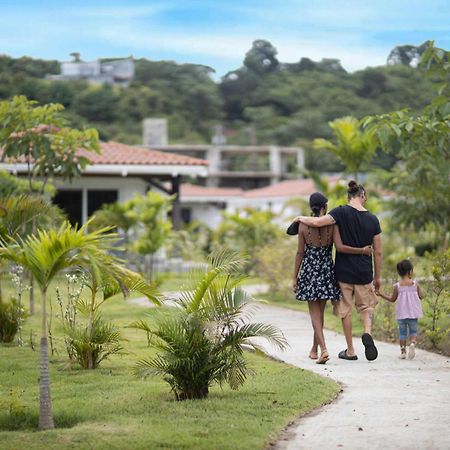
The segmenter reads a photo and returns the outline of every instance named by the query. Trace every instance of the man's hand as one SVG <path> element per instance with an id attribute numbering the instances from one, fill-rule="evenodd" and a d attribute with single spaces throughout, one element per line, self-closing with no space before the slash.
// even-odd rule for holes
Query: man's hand
<path id="1" fill-rule="evenodd" d="M 375 293 L 379 292 L 381 285 L 381 278 L 379 277 L 375 278 L 374 278 L 373 282 Z"/>
<path id="2" fill-rule="evenodd" d="M 370 246 L 367 246 L 363 247 L 363 254 L 368 256 L 372 256 L 373 251 L 372 246 L 368 245 Z"/>

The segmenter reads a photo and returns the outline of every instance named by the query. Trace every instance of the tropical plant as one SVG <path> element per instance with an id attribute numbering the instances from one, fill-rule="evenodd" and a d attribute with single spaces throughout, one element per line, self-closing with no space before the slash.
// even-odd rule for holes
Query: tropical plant
<path id="1" fill-rule="evenodd" d="M 183 291 L 177 307 L 172 314 L 160 317 L 154 326 L 143 320 L 132 323 L 131 327 L 143 330 L 147 333 L 149 344 L 159 351 L 155 358 L 138 360 L 135 371 L 140 375 L 160 375 L 170 386 L 177 400 L 197 399 L 206 397 L 212 384 L 217 383 L 221 385 L 227 383 L 232 389 L 236 389 L 244 383 L 249 373 L 244 353 L 245 346 L 256 349 L 259 345 L 251 338 L 264 338 L 279 348 L 284 349 L 287 343 L 281 331 L 271 325 L 260 323 L 247 323 L 246 319 L 249 315 L 249 296 L 238 287 L 243 277 L 236 274 L 243 264 L 237 253 L 229 250 L 219 250 L 208 256 L 209 266 L 204 272 L 193 273 L 192 289 Z"/>
<path id="2" fill-rule="evenodd" d="M 432 273 L 433 279 L 429 286 L 425 300 L 428 306 L 425 314 L 427 323 L 426 335 L 434 348 L 449 334 L 450 330 L 448 327 L 442 327 L 441 320 L 450 313 L 450 249 L 435 255 L 433 259 Z"/>
<path id="3" fill-rule="evenodd" d="M 29 270 L 40 287 L 42 299 L 41 310 L 40 365 L 40 401 L 39 428 L 45 430 L 54 428 L 50 390 L 48 347 L 47 300 L 47 294 L 50 284 L 58 274 L 65 270 L 82 267 L 97 272 L 110 264 L 110 258 L 106 252 L 117 238 L 116 234 L 108 233 L 109 229 L 103 229 L 87 233 L 88 223 L 78 229 L 72 227 L 67 221 L 59 229 L 39 230 L 35 234 L 28 235 L 25 239 L 11 240 L 6 244 L 0 241 L 0 257 L 13 262 Z"/>
<path id="4" fill-rule="evenodd" d="M 0 342 L 9 343 L 13 342 L 16 335 L 19 330 L 20 324 L 23 319 L 24 314 L 21 306 L 18 301 L 14 297 L 8 302 L 0 302 Z"/>
<path id="5" fill-rule="evenodd" d="M 225 246 L 243 254 L 250 255 L 250 259 L 246 261 L 245 270 L 250 271 L 254 264 L 254 255 L 257 249 L 274 241 L 280 234 L 280 229 L 274 222 L 275 214 L 271 211 L 260 211 L 253 208 L 244 208 L 243 210 L 232 213 L 225 213 L 221 223 L 214 233 L 214 240 L 217 247 Z"/>
<path id="6" fill-rule="evenodd" d="M 448 247 L 450 236 L 449 230 L 450 202 L 441 200 L 450 198 L 450 185 L 448 181 L 448 172 L 450 152 L 450 52 L 434 47 L 434 43 L 430 42 L 421 59 L 421 66 L 427 70 L 428 77 L 438 81 L 436 96 L 423 110 L 416 112 L 405 109 L 367 117 L 364 121 L 365 128 L 375 136 L 384 152 L 396 158 L 398 163 L 388 171 L 379 171 L 379 184 L 394 193 L 390 204 L 396 224 L 410 224 L 412 229 L 419 230 L 431 225 L 438 227 L 443 250 Z"/>
<path id="7" fill-rule="evenodd" d="M 355 179 L 358 179 L 358 174 L 366 163 L 370 162 L 374 155 L 377 148 L 378 142 L 373 136 L 371 132 L 363 131 L 361 127 L 361 122 L 353 117 L 343 117 L 330 122 L 329 125 L 333 131 L 336 143 L 320 138 L 314 140 L 314 148 L 328 150 L 335 154 L 345 166 L 347 171 L 354 175 Z"/>

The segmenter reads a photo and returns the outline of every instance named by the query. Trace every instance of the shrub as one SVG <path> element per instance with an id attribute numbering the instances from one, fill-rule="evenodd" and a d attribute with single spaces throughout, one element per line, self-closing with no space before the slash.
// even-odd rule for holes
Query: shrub
<path id="1" fill-rule="evenodd" d="M 24 318 L 24 310 L 20 304 L 17 300 L 13 298 L 10 302 L 6 303 L 4 302 L 0 302 L 0 342 L 11 343 L 14 339 L 19 330 L 19 329 Z"/>
<path id="2" fill-rule="evenodd" d="M 250 299 L 238 286 L 242 278 L 235 275 L 237 269 L 242 269 L 243 263 L 234 251 L 218 250 L 208 257 L 209 267 L 203 272 L 193 276 L 193 288 L 183 292 L 177 309 L 169 316 L 159 316 L 155 327 L 142 320 L 129 325 L 147 332 L 149 343 L 159 351 L 156 357 L 138 361 L 135 372 L 140 375 L 161 375 L 170 386 L 177 400 L 206 398 L 212 383 L 228 384 L 232 389 L 236 389 L 245 382 L 248 372 L 246 361 L 243 351 L 245 346 L 256 348 L 257 344 L 250 339 L 257 337 L 264 338 L 280 348 L 285 348 L 286 341 L 281 331 L 270 325 L 259 323 L 245 323 L 249 312 L 247 306 Z"/>

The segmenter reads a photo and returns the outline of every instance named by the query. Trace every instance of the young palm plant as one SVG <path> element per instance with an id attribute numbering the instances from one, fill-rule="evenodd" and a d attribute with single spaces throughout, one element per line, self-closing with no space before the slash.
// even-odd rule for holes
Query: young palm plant
<path id="1" fill-rule="evenodd" d="M 156 358 L 139 360 L 135 370 L 138 375 L 161 375 L 170 386 L 177 400 L 205 398 L 208 394 L 210 386 L 215 383 L 228 384 L 232 389 L 236 389 L 244 383 L 249 372 L 244 353 L 245 346 L 255 349 L 259 346 L 252 338 L 264 338 L 283 350 L 288 345 L 281 331 L 268 324 L 246 322 L 250 312 L 249 297 L 239 286 L 243 276 L 236 275 L 242 268 L 244 262 L 237 253 L 229 250 L 219 250 L 208 256 L 209 266 L 202 274 L 193 274 L 193 284 L 191 289 L 183 291 L 177 307 L 171 314 L 160 318 L 154 326 L 145 321 L 138 321 L 129 326 L 147 332 L 149 344 L 159 350 Z"/>
<path id="2" fill-rule="evenodd" d="M 0 242 L 0 257 L 19 264 L 31 272 L 40 288 L 42 297 L 41 314 L 40 361 L 40 399 L 39 428 L 44 430 L 54 428 L 51 403 L 50 386 L 47 329 L 47 294 L 50 284 L 58 274 L 65 270 L 74 270 L 79 268 L 92 271 L 98 278 L 101 271 L 110 268 L 112 264 L 111 259 L 107 252 L 118 237 L 114 233 L 109 232 L 110 228 L 105 228 L 91 232 L 87 232 L 88 223 L 78 229 L 73 227 L 66 221 L 59 229 L 40 230 L 35 234 L 29 235 L 25 238 L 16 240 L 11 239 L 8 243 Z"/>

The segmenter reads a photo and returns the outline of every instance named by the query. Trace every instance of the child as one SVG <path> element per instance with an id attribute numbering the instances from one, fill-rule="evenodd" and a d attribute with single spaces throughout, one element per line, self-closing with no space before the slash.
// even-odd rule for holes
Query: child
<path id="1" fill-rule="evenodd" d="M 409 330 L 410 344 L 408 354 L 408 359 L 413 359 L 415 355 L 415 349 L 418 326 L 418 318 L 422 317 L 422 312 L 421 301 L 423 297 L 422 291 L 417 282 L 412 279 L 413 266 L 410 260 L 402 260 L 397 265 L 397 272 L 401 278 L 399 282 L 394 285 L 391 297 L 388 297 L 380 292 L 376 293 L 386 300 L 392 302 L 397 302 L 396 307 L 396 317 L 399 328 L 399 335 L 401 351 L 400 359 L 406 359 L 406 343 Z"/>

